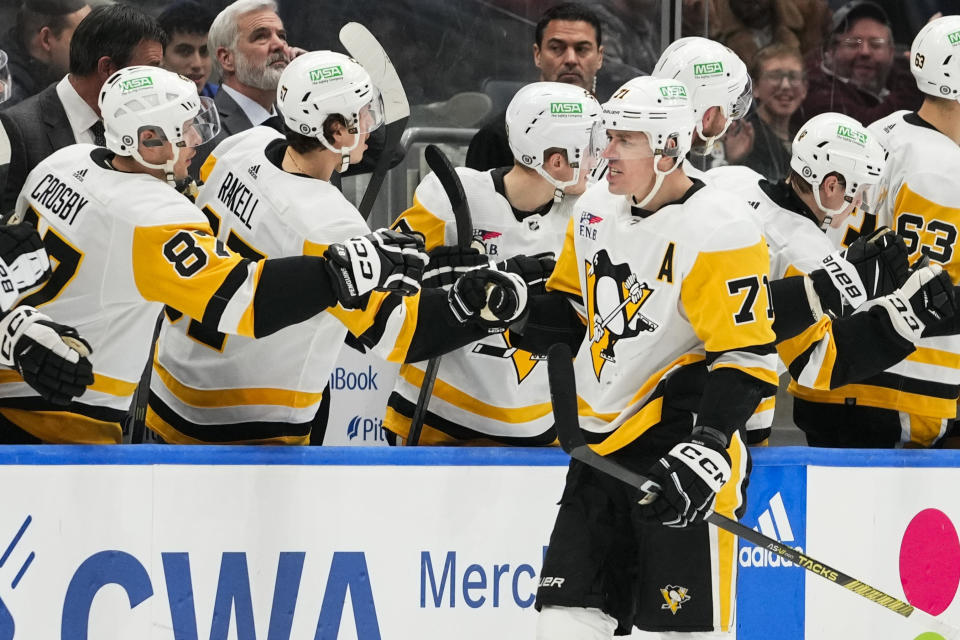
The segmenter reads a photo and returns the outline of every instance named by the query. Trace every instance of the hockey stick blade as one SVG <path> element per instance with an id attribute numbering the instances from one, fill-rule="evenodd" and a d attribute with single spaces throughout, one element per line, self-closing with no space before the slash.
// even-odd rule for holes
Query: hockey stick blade
<path id="1" fill-rule="evenodd" d="M 472 220 L 468 202 L 461 182 L 451 162 L 439 147 L 431 144 L 424 149 L 424 157 L 429 167 L 437 177 L 450 202 L 455 220 L 457 235 L 457 244 L 461 249 L 470 247 L 473 237 Z"/>
<path id="2" fill-rule="evenodd" d="M 655 497 L 660 488 L 655 482 L 609 458 L 599 455 L 589 447 L 579 426 L 576 389 L 571 350 L 564 344 L 555 344 L 548 351 L 548 376 L 556 430 L 561 446 L 573 459 L 647 493 L 647 498 Z M 706 517 L 706 521 L 737 536 L 769 551 L 817 575 L 904 617 L 912 619 L 930 631 L 935 631 L 948 640 L 960 640 L 960 630 L 935 617 L 842 572 L 720 514 L 712 513 Z"/>
<path id="3" fill-rule="evenodd" d="M 384 103 L 385 129 L 384 144 L 358 209 L 363 217 L 367 218 L 372 210 L 394 153 L 394 149 L 398 146 L 410 114 L 409 103 L 397 72 L 382 46 L 366 27 L 356 22 L 349 22 L 342 27 L 339 34 L 340 40 L 351 56 L 359 62 L 370 75 L 373 83 L 380 91 Z"/>

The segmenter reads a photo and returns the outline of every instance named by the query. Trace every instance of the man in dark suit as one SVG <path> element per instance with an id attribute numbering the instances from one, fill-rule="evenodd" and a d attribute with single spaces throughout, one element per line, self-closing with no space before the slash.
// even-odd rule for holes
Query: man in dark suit
<path id="1" fill-rule="evenodd" d="M 78 25 L 70 45 L 70 73 L 59 82 L 0 114 L 0 136 L 5 136 L 7 140 L 0 140 L 0 149 L 9 142 L 10 154 L 8 165 L 0 167 L 0 182 L 3 186 L 0 196 L 0 214 L 5 215 L 11 211 L 28 174 L 39 162 L 58 149 L 80 142 L 104 144 L 102 123 L 97 102 L 99 92 L 105 80 L 122 67 L 137 65 L 159 66 L 166 36 L 155 20 L 138 8 L 117 4 L 97 7 Z"/>
<path id="2" fill-rule="evenodd" d="M 214 68 L 221 76 L 221 88 L 214 99 L 220 118 L 221 130 L 213 140 L 198 148 L 190 168 L 190 176 L 199 178 L 202 165 L 211 152 L 223 139 L 257 125 L 274 123 L 276 90 L 280 75 L 294 54 L 286 39 L 286 33 L 274 0 L 237 0 L 220 12 L 211 25 L 208 37 L 208 46 L 214 59 Z"/>

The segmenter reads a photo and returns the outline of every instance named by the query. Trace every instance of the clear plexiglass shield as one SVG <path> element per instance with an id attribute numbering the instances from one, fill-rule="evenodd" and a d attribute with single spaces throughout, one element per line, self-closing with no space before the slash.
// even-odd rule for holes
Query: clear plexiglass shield
<path id="1" fill-rule="evenodd" d="M 184 146 L 194 147 L 199 146 L 214 139 L 220 130 L 220 124 L 219 115 L 213 99 L 205 96 L 200 96 L 201 108 L 197 115 L 184 125 Z"/>
<path id="2" fill-rule="evenodd" d="M 2 103 L 9 99 L 12 94 L 12 87 L 10 73 L 7 64 L 7 56 L 5 52 L 0 49 L 0 103 Z"/>
<path id="3" fill-rule="evenodd" d="M 582 171 L 592 171 L 597 165 L 607 143 L 606 134 L 601 122 L 599 120 L 593 123 L 589 131 L 588 138 L 586 144 L 581 150 L 581 158 L 579 166 Z"/>
<path id="4" fill-rule="evenodd" d="M 372 93 L 371 100 L 358 111 L 358 122 L 356 123 L 357 133 L 363 134 L 372 132 L 381 126 L 385 120 L 384 106 L 382 96 L 379 91 L 375 87 L 371 87 Z"/>
<path id="5" fill-rule="evenodd" d="M 752 81 L 750 76 L 746 76 L 746 83 L 744 88 L 735 100 L 731 104 L 729 108 L 730 112 L 726 115 L 733 120 L 738 120 L 746 116 L 752 103 L 753 95 Z"/>

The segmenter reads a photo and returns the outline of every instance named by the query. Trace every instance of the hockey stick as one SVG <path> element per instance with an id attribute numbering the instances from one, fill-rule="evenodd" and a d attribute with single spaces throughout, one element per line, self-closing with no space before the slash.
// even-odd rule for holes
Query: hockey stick
<path id="1" fill-rule="evenodd" d="M 579 425 L 576 386 L 571 352 L 567 344 L 554 344 L 548 352 L 548 377 L 557 435 L 562 447 L 573 459 L 639 489 L 647 494 L 640 502 L 647 503 L 657 498 L 660 488 L 657 483 L 609 458 L 597 454 L 586 442 Z M 948 640 L 960 640 L 960 630 L 935 617 L 842 572 L 720 514 L 714 512 L 706 517 L 706 521 L 762 548 L 766 549 L 814 574 L 839 585 L 906 618 L 911 618 L 925 627 L 942 635 Z"/>
<path id="2" fill-rule="evenodd" d="M 394 150 L 398 145 L 410 114 L 410 107 L 400 79 L 392 63 L 381 45 L 365 26 L 355 22 L 344 24 L 339 33 L 340 41 L 353 58 L 357 60 L 370 75 L 373 83 L 379 90 L 383 98 L 386 130 L 384 141 L 384 145 L 358 209 L 365 219 L 370 214 L 385 177 Z"/>
<path id="3" fill-rule="evenodd" d="M 437 177 L 450 202 L 454 216 L 457 236 L 457 245 L 461 250 L 470 247 L 473 234 L 472 221 L 468 203 L 462 184 L 451 162 L 439 148 L 432 144 L 425 147 L 424 156 L 429 167 Z M 435 382 L 441 357 L 437 356 L 429 360 L 422 380 L 405 445 L 417 446 L 420 436 Z"/>

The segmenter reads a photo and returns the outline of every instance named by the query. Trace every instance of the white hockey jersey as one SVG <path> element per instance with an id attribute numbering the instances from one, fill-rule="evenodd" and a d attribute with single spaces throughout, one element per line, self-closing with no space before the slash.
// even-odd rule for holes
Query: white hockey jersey
<path id="1" fill-rule="evenodd" d="M 339 307 L 260 339 L 225 335 L 199 321 L 175 316 L 164 321 L 156 355 L 147 424 L 169 442 L 256 442 L 305 443 L 348 329 L 359 335 L 371 329 L 376 312 L 387 313 L 376 343 L 386 345 L 380 355 L 389 357 L 405 318 L 405 303 L 397 296 L 375 293 L 364 311 L 347 311 Z M 256 127 L 226 139 L 213 152 L 203 167 L 205 183 L 196 198 L 218 238 L 233 250 L 254 260 L 303 255 L 321 255 L 329 244 L 371 232 L 358 210 L 329 182 L 285 172 L 278 166 L 286 147 L 280 134 L 268 127 Z M 380 303 L 389 298 L 389 310 Z"/>
<path id="2" fill-rule="evenodd" d="M 53 153 L 31 172 L 17 201 L 15 216 L 36 224 L 55 267 L 51 279 L 22 302 L 38 307 L 56 321 L 74 326 L 91 343 L 95 381 L 80 398 L 66 409 L 46 405 L 15 371 L 0 371 L 0 412 L 9 421 L 45 442 L 111 443 L 121 441 L 121 424 L 148 357 L 155 324 L 165 302 L 194 317 L 206 317 L 221 331 L 253 335 L 253 294 L 261 273 L 256 264 L 228 252 L 219 251 L 206 219 L 189 200 L 153 176 L 118 172 L 110 166 L 108 150 L 88 145 L 74 145 Z"/>
<path id="3" fill-rule="evenodd" d="M 859 232 L 869 233 L 879 226 L 889 226 L 905 239 L 911 263 L 926 254 L 932 262 L 942 264 L 955 283 L 960 282 L 960 257 L 955 255 L 960 224 L 960 187 L 955 179 L 960 173 L 960 147 L 913 113 L 902 110 L 874 123 L 868 128 L 889 152 L 887 167 L 881 181 L 876 214 L 853 217 L 846 223 L 853 232 L 836 234 L 838 242 L 849 244 Z M 858 384 L 848 385 L 826 392 L 792 385 L 791 393 L 808 401 L 838 404 L 854 398 L 858 404 L 899 411 L 911 417 L 903 419 L 902 441 L 928 445 L 943 434 L 947 420 L 956 417 L 958 391 L 960 387 L 960 336 L 922 338 L 914 353 L 883 373 Z"/>
<path id="4" fill-rule="evenodd" d="M 492 335 L 442 356 L 421 439 L 424 443 L 487 439 L 506 444 L 524 445 L 549 444 L 555 441 L 545 357 L 511 346 L 509 333 Z M 504 195 L 502 184 L 503 169 L 481 172 L 466 168 L 457 168 L 470 207 L 474 241 L 482 244 L 489 259 L 497 262 L 518 254 L 531 255 L 546 252 L 558 254 L 562 246 L 566 224 L 577 197 L 567 195 L 559 205 L 551 205 L 520 219 Z M 439 245 L 456 245 L 458 239 L 450 202 L 435 175 L 430 173 L 416 189 L 413 206 L 398 218 L 393 227 L 423 233 L 428 251 Z M 406 438 L 427 362 L 403 365 L 390 401 L 383 426 Z"/>
<path id="5" fill-rule="evenodd" d="M 681 379 L 681 372 L 704 368 L 707 376 L 726 368 L 735 369 L 775 388 L 777 383 L 772 316 L 765 284 L 769 266 L 766 244 L 757 225 L 738 196 L 710 186 L 691 189 L 681 201 L 666 206 L 646 217 L 632 208 L 626 198 L 610 194 L 605 183 L 591 186 L 578 202 L 567 229 L 564 248 L 546 288 L 565 293 L 584 304 L 579 310 L 587 325 L 587 335 L 575 359 L 581 427 L 593 435 L 594 449 L 600 454 L 610 454 L 637 440 L 662 421 L 666 386 Z M 694 414 L 699 411 L 705 383 L 702 377 L 681 395 L 692 398 Z M 724 430 L 737 425 L 716 424 Z M 752 406 L 739 419 L 746 421 Z"/>

